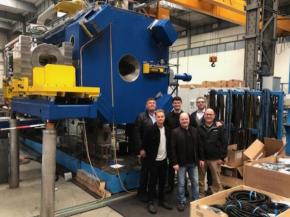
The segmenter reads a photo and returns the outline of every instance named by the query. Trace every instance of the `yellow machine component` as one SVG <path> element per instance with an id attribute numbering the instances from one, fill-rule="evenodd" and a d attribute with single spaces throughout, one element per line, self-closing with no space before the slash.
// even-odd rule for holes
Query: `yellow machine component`
<path id="1" fill-rule="evenodd" d="M 86 5 L 85 1 L 81 0 L 62 0 L 62 1 L 56 4 L 54 8 L 55 8 L 56 11 L 61 12 L 67 13 L 69 16 L 73 16 L 74 15 L 78 12 L 82 10 L 86 7 Z"/>
<path id="2" fill-rule="evenodd" d="M 164 73 L 166 72 L 166 68 L 165 66 L 155 65 L 151 65 L 148 63 L 144 63 L 143 66 L 143 72 L 144 74 L 155 73 Z"/>
<path id="3" fill-rule="evenodd" d="M 244 0 L 168 0 L 169 2 L 180 5 L 182 6 L 199 12 L 205 14 L 240 25 L 246 25 L 246 21 L 245 2 Z M 290 20 L 284 17 L 279 16 L 277 26 L 279 33 L 286 32 L 290 32 Z"/>
<path id="4" fill-rule="evenodd" d="M 9 100 L 14 96 L 12 95 L 13 93 L 12 91 L 13 89 L 9 83 L 9 81 L 5 79 L 3 79 L 3 96 L 5 101 Z"/>
<path id="5" fill-rule="evenodd" d="M 100 92 L 100 88 L 96 87 L 77 87 L 76 84 L 75 69 L 73 66 L 49 64 L 43 67 L 37 67 L 33 68 L 33 85 L 29 87 L 29 81 L 27 77 L 16 79 L 12 79 L 10 86 L 10 89 L 12 93 L 11 96 L 35 95 L 40 96 L 63 96 L 68 93 L 72 94 L 76 96 L 91 98 L 99 97 Z"/>

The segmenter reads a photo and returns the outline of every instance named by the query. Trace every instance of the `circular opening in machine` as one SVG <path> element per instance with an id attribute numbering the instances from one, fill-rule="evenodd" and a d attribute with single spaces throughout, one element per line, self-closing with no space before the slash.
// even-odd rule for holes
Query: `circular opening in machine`
<path id="1" fill-rule="evenodd" d="M 72 46 L 74 46 L 75 40 L 74 36 L 71 36 L 70 38 L 70 42 Z"/>
<path id="2" fill-rule="evenodd" d="M 39 57 L 39 61 L 40 65 L 44 66 L 48 64 L 56 64 L 57 62 L 57 57 L 53 55 L 47 54 L 41 54 Z"/>
<path id="3" fill-rule="evenodd" d="M 119 63 L 119 72 L 122 79 L 126 81 L 131 82 L 135 81 L 138 77 L 140 72 L 140 67 L 139 63 L 136 58 L 131 55 L 126 55 L 122 57 Z"/>

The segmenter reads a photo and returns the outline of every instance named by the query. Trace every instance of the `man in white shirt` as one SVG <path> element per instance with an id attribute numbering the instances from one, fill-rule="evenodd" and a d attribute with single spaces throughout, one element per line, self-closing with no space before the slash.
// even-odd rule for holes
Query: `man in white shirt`
<path id="1" fill-rule="evenodd" d="M 145 138 L 144 145 L 142 148 L 144 150 L 145 160 L 147 160 L 150 173 L 148 195 L 148 201 L 147 209 L 150 213 L 155 214 L 158 212 L 154 204 L 154 195 L 156 191 L 156 186 L 158 182 L 158 193 L 159 205 L 166 209 L 173 209 L 166 201 L 164 197 L 164 188 L 166 179 L 167 163 L 167 156 L 170 155 L 170 132 L 164 125 L 165 118 L 165 114 L 163 110 L 157 110 L 155 113 L 156 123 L 151 127 L 146 130 L 145 134 Z"/>

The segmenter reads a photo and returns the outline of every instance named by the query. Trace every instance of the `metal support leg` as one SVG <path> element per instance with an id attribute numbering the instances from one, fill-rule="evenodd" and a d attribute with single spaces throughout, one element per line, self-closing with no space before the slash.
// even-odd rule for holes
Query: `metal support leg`
<path id="1" fill-rule="evenodd" d="M 42 174 L 41 197 L 41 208 L 40 217 L 53 217 L 54 215 L 55 188 L 55 182 L 56 160 L 56 132 L 54 127 L 53 124 L 47 124 L 47 126 L 45 130 L 43 130 L 43 141 L 42 164 Z"/>
<path id="2" fill-rule="evenodd" d="M 15 129 L 11 129 L 10 132 L 10 156 L 9 175 L 9 187 L 12 188 L 18 188 L 19 186 L 19 148 L 17 136 L 17 130 Z M 16 127 L 17 123 L 15 118 L 11 118 L 9 122 L 10 123 L 10 127 Z"/>

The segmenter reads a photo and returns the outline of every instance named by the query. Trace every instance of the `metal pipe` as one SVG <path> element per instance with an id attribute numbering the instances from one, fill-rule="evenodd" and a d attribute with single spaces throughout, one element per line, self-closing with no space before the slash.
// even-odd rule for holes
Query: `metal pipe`
<path id="1" fill-rule="evenodd" d="M 9 120 L 10 126 L 10 127 L 14 127 L 10 130 L 10 156 L 9 175 L 10 175 L 9 180 L 9 187 L 12 188 L 18 188 L 19 186 L 19 147 L 17 137 L 17 129 L 15 129 L 17 122 L 15 118 L 13 117 Z"/>
<path id="2" fill-rule="evenodd" d="M 57 18 L 57 11 L 54 9 L 55 5 L 53 4 L 51 5 L 43 12 L 38 16 L 37 21 L 36 23 L 41 25 L 45 25 L 46 24 L 46 20 L 50 19 L 51 20 L 53 18 Z"/>
<path id="3" fill-rule="evenodd" d="M 78 214 L 83 213 L 100 208 L 108 205 L 111 203 L 119 201 L 130 198 L 136 196 L 136 192 L 131 192 L 133 193 L 123 193 L 120 195 L 113 196 L 105 199 L 102 199 L 91 202 L 86 203 L 71 207 L 62 209 L 58 211 L 55 213 L 55 217 L 64 217 L 73 216 Z"/>
<path id="4" fill-rule="evenodd" d="M 16 38 L 9 42 L 5 45 L 5 49 L 8 48 L 13 45 L 17 42 L 18 42 L 18 38 L 19 39 L 17 36 Z"/>
<path id="5" fill-rule="evenodd" d="M 42 170 L 41 193 L 41 206 L 40 217 L 53 217 L 54 215 L 54 211 L 55 189 L 55 182 L 56 160 L 56 131 L 53 124 L 48 123 L 46 128 L 43 132 L 43 141 L 42 164 Z"/>

